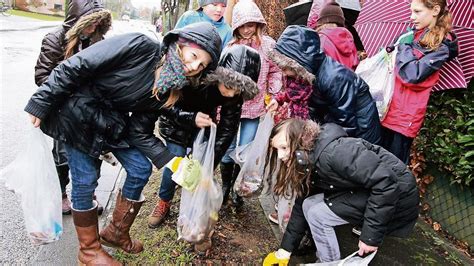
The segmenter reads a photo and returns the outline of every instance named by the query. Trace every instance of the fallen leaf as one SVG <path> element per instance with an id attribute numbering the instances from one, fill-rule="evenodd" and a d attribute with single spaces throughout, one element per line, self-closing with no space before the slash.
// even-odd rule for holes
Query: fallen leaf
<path id="1" fill-rule="evenodd" d="M 423 182 L 428 185 L 429 184 L 433 182 L 434 178 L 432 175 L 425 175 L 423 178 Z"/>
<path id="2" fill-rule="evenodd" d="M 440 231 L 441 229 L 441 225 L 439 223 L 435 222 L 434 222 L 432 226 L 435 231 Z"/>
<path id="3" fill-rule="evenodd" d="M 430 205 L 428 203 L 424 203 L 422 207 L 423 212 L 424 211 L 428 211 L 430 209 Z"/>
<path id="4" fill-rule="evenodd" d="M 218 231 L 218 235 L 223 238 L 227 238 L 228 237 L 223 234 L 219 232 Z"/>

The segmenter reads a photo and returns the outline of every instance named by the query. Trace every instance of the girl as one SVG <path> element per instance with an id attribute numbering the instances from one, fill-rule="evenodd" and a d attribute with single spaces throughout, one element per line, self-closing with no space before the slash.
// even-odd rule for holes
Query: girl
<path id="1" fill-rule="evenodd" d="M 349 223 L 362 226 L 362 232 L 359 241 L 359 255 L 376 251 L 386 235 L 405 237 L 412 231 L 418 217 L 419 195 L 415 178 L 402 162 L 386 150 L 362 139 L 348 137 L 347 133 L 338 125 L 332 123 L 326 124 L 321 128 L 315 122 L 296 119 L 289 119 L 278 124 L 274 127 L 270 137 L 270 145 L 266 161 L 266 168 L 275 169 L 278 160 L 282 161 L 279 169 L 274 170 L 277 177 L 273 192 L 282 196 L 297 196 L 287 228 L 278 251 L 269 254 L 263 264 L 268 265 L 288 262 L 291 252 L 297 248 L 308 223 L 317 249 L 317 256 L 320 262 L 328 262 L 340 259 L 340 251 L 333 227 Z M 269 177 L 268 182 L 273 182 Z"/>
<path id="2" fill-rule="evenodd" d="M 265 105 L 264 98 L 267 93 L 274 94 L 280 91 L 282 84 L 282 72 L 268 59 L 267 54 L 275 45 L 275 41 L 270 37 L 264 34 L 266 22 L 258 6 L 253 1 L 245 0 L 237 3 L 234 7 L 232 15 L 232 23 L 233 39 L 228 45 L 244 44 L 251 47 L 258 51 L 261 59 L 261 67 L 257 82 L 259 93 L 251 100 L 245 102 L 242 107 L 242 113 L 240 121 L 240 137 L 237 145 L 244 145 L 250 142 L 254 139 L 260 118 L 265 112 Z M 235 148 L 237 140 L 234 140 L 226 154 L 222 160 L 220 167 L 223 184 L 224 198 L 224 203 L 226 202 L 234 182 L 240 171 L 240 167 L 231 159 L 229 155 Z M 243 203 L 242 199 L 235 194 L 233 200 L 238 207 Z"/>
<path id="3" fill-rule="evenodd" d="M 99 241 L 97 205 L 92 196 L 97 185 L 97 175 L 93 160 L 106 151 L 112 151 L 128 173 L 122 189 L 117 196 L 116 204 L 111 223 L 100 232 L 100 238 L 105 244 L 120 248 L 129 253 L 140 253 L 144 248 L 140 241 L 130 239 L 129 230 L 144 201 L 142 191 L 147 182 L 152 170 L 148 157 L 157 168 L 161 168 L 174 156 L 153 133 L 156 121 L 165 108 L 172 107 L 180 96 L 175 92 L 204 72 L 215 69 L 220 53 L 221 40 L 214 27 L 208 23 L 197 23 L 184 28 L 170 32 L 164 37 L 162 45 L 142 34 L 136 33 L 125 34 L 101 41 L 92 47 L 84 50 L 66 60 L 53 70 L 47 81 L 32 96 L 24 110 L 30 114 L 33 125 L 42 129 L 47 135 L 64 142 L 72 178 L 72 214 L 80 245 L 78 259 L 80 264 L 118 264 L 102 247 Z"/>
<path id="4" fill-rule="evenodd" d="M 396 73 L 395 86 L 391 102 L 385 118 L 382 122 L 382 146 L 401 159 L 404 163 L 408 164 L 411 144 L 422 126 L 432 87 L 439 81 L 439 70 L 443 64 L 457 56 L 458 48 L 456 36 L 451 31 L 451 15 L 446 8 L 446 0 L 412 0 L 411 5 L 411 18 L 415 26 L 414 31 L 414 42 L 400 43 L 396 59 Z"/>

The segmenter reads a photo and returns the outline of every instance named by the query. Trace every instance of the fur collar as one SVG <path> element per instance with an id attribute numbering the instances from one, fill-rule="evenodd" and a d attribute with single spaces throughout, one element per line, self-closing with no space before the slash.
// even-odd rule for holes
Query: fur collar
<path id="1" fill-rule="evenodd" d="M 221 67 L 217 67 L 217 69 L 207 75 L 203 82 L 204 84 L 209 85 L 216 85 L 220 82 L 224 83 L 225 87 L 232 88 L 239 91 L 237 92 L 242 95 L 242 96 L 245 101 L 253 99 L 257 95 L 259 91 L 256 83 L 251 78 L 236 71 L 232 69 Z"/>
<path id="2" fill-rule="evenodd" d="M 314 82 L 315 78 L 315 75 L 306 70 L 304 67 L 294 60 L 282 54 L 275 49 L 272 49 L 272 50 L 268 52 L 268 57 L 281 69 L 289 69 L 295 72 L 298 76 L 298 78 L 300 78 L 304 80 L 310 84 L 312 86 Z"/>

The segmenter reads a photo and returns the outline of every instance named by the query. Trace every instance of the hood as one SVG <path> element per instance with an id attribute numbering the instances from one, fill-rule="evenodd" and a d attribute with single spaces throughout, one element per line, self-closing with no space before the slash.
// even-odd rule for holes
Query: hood
<path id="1" fill-rule="evenodd" d="M 163 52 L 167 53 L 167 47 L 172 43 L 176 42 L 180 36 L 181 37 L 187 39 L 194 42 L 200 46 L 210 54 L 212 59 L 212 63 L 208 65 L 207 69 L 205 69 L 206 73 L 208 71 L 214 70 L 217 66 L 221 51 L 221 39 L 218 33 L 216 28 L 210 23 L 206 22 L 201 22 L 188 25 L 182 28 L 172 30 L 165 35 L 163 39 L 164 46 Z"/>
<path id="2" fill-rule="evenodd" d="M 249 0 L 239 1 L 233 8 L 232 15 L 232 32 L 234 33 L 236 29 L 247 23 L 251 22 L 260 23 L 264 28 L 267 24 L 259 8 L 253 1 Z"/>
<path id="3" fill-rule="evenodd" d="M 232 45 L 224 50 L 219 63 L 219 67 L 213 72 L 207 75 L 204 81 L 207 84 L 215 84 L 222 82 L 227 87 L 239 90 L 239 94 L 241 94 L 244 100 L 252 100 L 259 92 L 256 81 L 257 83 L 261 65 L 259 53 L 254 49 L 245 45 Z"/>
<path id="4" fill-rule="evenodd" d="M 458 39 L 456 35 L 452 32 L 450 32 L 447 38 L 444 39 L 442 43 L 446 45 L 448 48 L 449 52 L 449 56 L 448 60 L 451 60 L 458 56 L 458 51 L 459 53 L 458 46 Z"/>
<path id="5" fill-rule="evenodd" d="M 348 57 L 353 54 L 355 45 L 354 42 L 352 35 L 346 28 L 341 27 L 337 27 L 335 28 L 329 28 L 321 30 L 319 33 L 327 37 L 334 45 L 340 54 L 341 54 Z"/>
<path id="6" fill-rule="evenodd" d="M 326 123 L 321 126 L 321 130 L 319 135 L 316 139 L 314 148 L 315 146 L 314 154 L 315 158 L 319 158 L 320 155 L 327 145 L 333 141 L 341 137 L 346 137 L 348 136 L 346 132 L 341 126 L 334 123 Z"/>
<path id="7" fill-rule="evenodd" d="M 309 72 L 313 74 L 316 74 L 322 61 L 324 60 L 325 56 L 320 50 L 320 40 L 317 32 L 305 26 L 295 25 L 291 25 L 286 28 L 276 43 L 275 50 L 281 54 L 295 61 Z"/>
<path id="8" fill-rule="evenodd" d="M 102 10 L 104 7 L 101 0 L 70 0 L 66 9 L 66 17 L 63 23 L 63 28 L 67 31 L 83 16 L 90 14 L 94 12 Z"/>
<path id="9" fill-rule="evenodd" d="M 103 39 L 103 37 L 107 32 L 110 28 L 112 23 L 112 16 L 110 11 L 105 9 L 94 11 L 91 13 L 80 17 L 78 21 L 67 31 L 66 36 L 66 40 L 70 40 L 74 37 L 79 37 L 84 29 L 96 22 L 100 23 L 98 24 L 92 37 L 93 40 L 94 38 Z"/>

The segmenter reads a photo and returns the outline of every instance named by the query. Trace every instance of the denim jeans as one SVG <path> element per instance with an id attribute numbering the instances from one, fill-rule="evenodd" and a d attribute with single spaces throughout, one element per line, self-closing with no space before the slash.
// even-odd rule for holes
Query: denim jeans
<path id="1" fill-rule="evenodd" d="M 93 206 L 93 195 L 98 183 L 98 175 L 96 169 L 96 159 L 83 152 L 76 149 L 71 146 L 66 144 L 65 146 L 71 175 L 72 183 L 71 199 L 73 208 L 77 210 L 90 210 Z M 126 149 L 117 149 L 112 152 L 125 170 L 127 174 L 122 190 L 122 195 L 126 198 L 132 200 L 139 200 L 141 193 L 151 174 L 152 166 L 149 160 L 137 148 L 128 148 Z"/>
<path id="2" fill-rule="evenodd" d="M 172 180 L 172 174 L 171 170 L 166 167 L 164 167 L 163 172 L 161 183 L 159 191 L 159 198 L 165 201 L 169 201 L 172 200 L 173 196 L 174 196 L 176 183 Z M 170 152 L 177 156 L 181 156 L 182 157 L 186 155 L 186 147 L 181 146 L 177 144 L 171 142 L 167 142 L 167 147 Z"/>
<path id="3" fill-rule="evenodd" d="M 251 119 L 243 118 L 240 121 L 240 130 L 239 135 L 240 133 L 239 140 L 239 146 L 247 144 L 254 140 L 259 123 L 260 118 Z M 234 162 L 230 156 L 230 154 L 236 147 L 236 136 L 229 147 L 221 161 L 223 163 L 232 163 Z"/>

